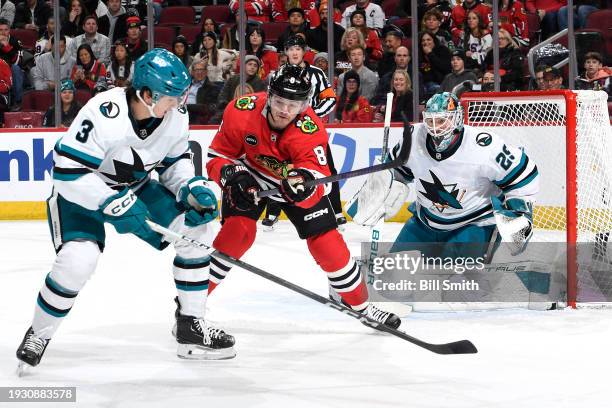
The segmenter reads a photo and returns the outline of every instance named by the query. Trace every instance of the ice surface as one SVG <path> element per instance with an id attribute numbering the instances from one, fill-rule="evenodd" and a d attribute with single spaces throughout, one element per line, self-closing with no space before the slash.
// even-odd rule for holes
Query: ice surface
<path id="1" fill-rule="evenodd" d="M 211 362 L 179 360 L 170 330 L 173 322 L 175 292 L 170 267 L 174 252 L 170 249 L 158 254 L 133 237 L 119 236 L 109 228 L 107 246 L 96 273 L 79 295 L 76 304 L 47 349 L 43 362 L 24 378 L 15 377 L 15 350 L 31 320 L 35 298 L 54 257 L 46 222 L 1 222 L 0 247 L 2 263 L 0 270 L 0 386 L 76 386 L 78 407 L 317 407 L 468 407 L 472 408 L 573 407 L 612 407 L 607 369 L 612 366 L 612 314 L 611 310 L 515 311 L 411 314 L 401 327 L 411 335 L 437 343 L 469 338 L 480 350 L 477 355 L 439 356 L 393 337 L 373 332 L 354 320 L 245 271 L 235 269 L 209 299 L 209 318 L 237 337 L 237 356 L 234 360 Z M 282 221 L 275 232 L 259 232 L 258 239 L 244 260 L 324 295 L 327 291 L 326 278 L 309 256 L 305 243 L 300 241 L 289 223 Z M 368 233 L 350 223 L 344 233 L 355 251 Z M 390 236 L 399 231 L 400 224 L 386 224 Z M 34 406 L 23 403 L 18 407 Z"/>

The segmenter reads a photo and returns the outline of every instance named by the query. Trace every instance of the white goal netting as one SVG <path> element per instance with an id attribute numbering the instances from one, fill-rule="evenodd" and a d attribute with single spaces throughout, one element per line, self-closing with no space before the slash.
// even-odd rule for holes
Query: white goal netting
<path id="1" fill-rule="evenodd" d="M 466 113 L 466 124 L 477 126 L 502 136 L 507 143 L 524 148 L 529 158 L 536 162 L 540 176 L 540 191 L 534 211 L 534 225 L 537 230 L 533 241 L 559 242 L 568 243 L 567 247 L 570 251 L 568 262 L 568 296 L 571 301 L 574 296 L 578 302 L 612 302 L 612 250 L 608 242 L 612 228 L 612 134 L 607 106 L 607 93 L 600 91 L 552 91 L 545 93 L 522 92 L 465 94 L 461 99 Z M 575 257 L 573 253 L 573 243 L 577 243 Z"/>

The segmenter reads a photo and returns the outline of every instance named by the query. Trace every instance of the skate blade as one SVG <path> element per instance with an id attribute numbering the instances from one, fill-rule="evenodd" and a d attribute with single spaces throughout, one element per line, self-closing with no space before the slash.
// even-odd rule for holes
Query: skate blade
<path id="1" fill-rule="evenodd" d="M 273 232 L 275 228 L 275 226 L 274 225 L 270 226 L 266 226 L 264 225 L 262 230 L 265 232 Z"/>
<path id="2" fill-rule="evenodd" d="M 29 374 L 30 370 L 31 370 L 32 366 L 22 361 L 19 361 L 16 371 L 16 375 L 19 377 L 23 377 Z"/>
<path id="3" fill-rule="evenodd" d="M 234 358 L 236 353 L 233 347 L 222 349 L 214 349 L 202 346 L 191 344 L 178 344 L 177 355 L 179 358 L 191 360 L 222 360 Z"/>

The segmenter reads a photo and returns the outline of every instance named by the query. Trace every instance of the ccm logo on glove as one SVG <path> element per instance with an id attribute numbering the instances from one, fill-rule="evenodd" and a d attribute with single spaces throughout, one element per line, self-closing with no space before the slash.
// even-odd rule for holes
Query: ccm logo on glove
<path id="1" fill-rule="evenodd" d="M 130 190 L 125 196 L 119 197 L 113 200 L 104 207 L 103 212 L 108 215 L 113 216 L 118 216 L 122 215 L 136 202 L 137 198 L 133 191 Z"/>

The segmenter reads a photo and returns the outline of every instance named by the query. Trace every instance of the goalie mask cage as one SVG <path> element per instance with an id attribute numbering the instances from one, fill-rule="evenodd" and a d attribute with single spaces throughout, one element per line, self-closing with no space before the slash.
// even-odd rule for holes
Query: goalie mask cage
<path id="1" fill-rule="evenodd" d="M 530 159 L 535 160 L 540 176 L 540 189 L 534 210 L 534 226 L 541 236 L 547 236 L 546 241 L 566 242 L 567 252 L 567 304 L 576 308 L 576 303 L 609 302 L 612 297 L 612 250 L 607 255 L 608 239 L 612 230 L 612 134 L 607 104 L 607 94 L 602 91 L 560 91 L 465 93 L 461 99 L 465 116 L 465 124 L 486 129 L 503 137 L 507 143 L 523 148 Z"/>

